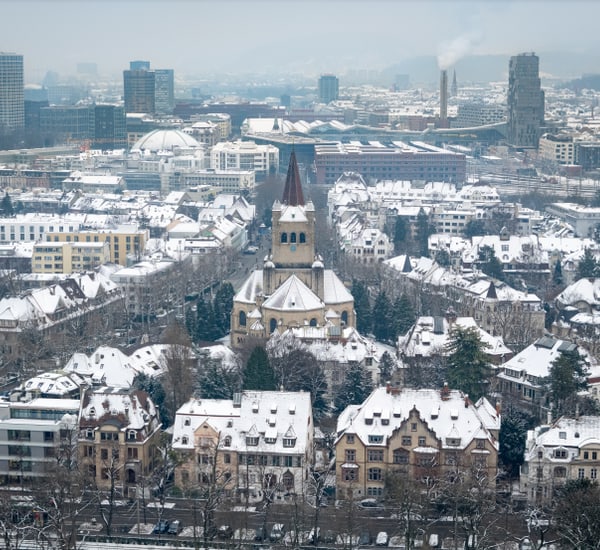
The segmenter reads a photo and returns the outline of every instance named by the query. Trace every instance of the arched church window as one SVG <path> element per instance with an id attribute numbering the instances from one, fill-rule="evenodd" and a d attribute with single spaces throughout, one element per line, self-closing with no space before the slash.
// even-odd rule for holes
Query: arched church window
<path id="1" fill-rule="evenodd" d="M 287 243 L 288 238 L 287 237 L 287 233 L 283 232 L 281 235 L 281 243 Z"/>
<path id="2" fill-rule="evenodd" d="M 244 311 L 240 311 L 239 316 L 239 325 L 242 326 L 246 326 L 246 315 Z"/>
<path id="3" fill-rule="evenodd" d="M 311 327 L 316 327 L 317 325 L 317 319 L 315 318 L 311 318 L 309 323 Z"/>
<path id="4" fill-rule="evenodd" d="M 290 242 L 292 243 L 296 243 L 297 241 L 297 237 L 295 232 L 292 232 L 290 235 Z"/>
<path id="5" fill-rule="evenodd" d="M 276 319 L 272 318 L 269 322 L 269 329 L 270 333 L 273 333 L 275 331 L 277 324 L 277 323 Z"/>
<path id="6" fill-rule="evenodd" d="M 301 232 L 299 235 L 299 241 L 300 243 L 304 243 L 306 242 L 306 238 L 305 233 Z"/>
<path id="7" fill-rule="evenodd" d="M 348 313 L 345 309 L 341 314 L 341 321 L 343 325 L 347 325 L 348 323 Z"/>

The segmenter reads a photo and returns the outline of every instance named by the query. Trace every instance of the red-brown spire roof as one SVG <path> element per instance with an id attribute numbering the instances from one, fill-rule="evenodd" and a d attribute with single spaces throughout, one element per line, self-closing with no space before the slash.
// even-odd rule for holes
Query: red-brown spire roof
<path id="1" fill-rule="evenodd" d="M 290 157 L 287 175 L 284 189 L 282 203 L 292 206 L 305 205 L 299 172 L 294 150 L 292 151 Z"/>

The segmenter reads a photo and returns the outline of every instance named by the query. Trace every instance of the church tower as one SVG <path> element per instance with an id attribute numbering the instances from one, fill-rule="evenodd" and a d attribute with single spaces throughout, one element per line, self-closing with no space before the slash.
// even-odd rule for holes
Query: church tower
<path id="1" fill-rule="evenodd" d="M 249 337 L 254 341 L 267 339 L 276 332 L 281 334 L 290 329 L 298 331 L 317 330 L 324 335 L 333 334 L 338 338 L 345 327 L 355 328 L 354 300 L 342 282 L 332 270 L 326 269 L 321 258 L 316 253 L 316 211 L 311 201 L 305 201 L 295 154 L 292 151 L 282 198 L 274 202 L 272 212 L 271 252 L 264 258 L 262 269 L 253 271 L 234 297 L 231 321 L 231 344 L 234 348 L 243 346 Z"/>
<path id="2" fill-rule="evenodd" d="M 315 259 L 315 208 L 311 201 L 305 202 L 295 152 L 292 151 L 290 158 L 285 185 L 281 202 L 275 201 L 272 211 L 272 253 L 271 260 L 277 269 L 310 269 Z"/>

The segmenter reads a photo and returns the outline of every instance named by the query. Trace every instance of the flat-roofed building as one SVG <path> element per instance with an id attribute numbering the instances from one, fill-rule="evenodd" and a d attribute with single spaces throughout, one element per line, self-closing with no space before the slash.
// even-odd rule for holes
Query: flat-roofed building
<path id="1" fill-rule="evenodd" d="M 108 242 L 60 242 L 56 243 L 44 242 L 35 244 L 33 248 L 32 261 L 32 273 L 56 273 L 69 274 L 75 272 L 89 271 L 99 266 L 110 262 L 110 247 Z"/>
<path id="2" fill-rule="evenodd" d="M 108 242 L 110 246 L 110 262 L 124 266 L 128 265 L 128 261 L 140 259 L 142 255 L 149 237 L 149 232 L 145 229 L 139 229 L 134 225 L 123 225 L 114 229 L 100 230 L 84 230 L 64 232 L 47 232 L 45 241 L 54 243 L 63 242 L 86 243 L 99 243 Z"/>
<path id="3" fill-rule="evenodd" d="M 384 180 L 411 180 L 462 183 L 466 176 L 466 156 L 461 153 L 456 153 L 421 142 L 404 143 L 395 141 L 388 144 L 373 141 L 366 144 L 360 142 L 338 143 L 327 145 L 315 145 L 315 157 L 316 183 L 332 185 L 345 172 L 359 172 L 367 181 Z"/>

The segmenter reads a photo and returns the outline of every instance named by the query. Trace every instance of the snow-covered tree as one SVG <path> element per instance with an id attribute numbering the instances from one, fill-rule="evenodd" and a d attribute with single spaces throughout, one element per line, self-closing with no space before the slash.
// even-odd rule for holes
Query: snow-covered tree
<path id="1" fill-rule="evenodd" d="M 346 374 L 346 378 L 340 387 L 335 397 L 334 402 L 336 412 L 340 413 L 349 405 L 362 403 L 370 394 L 373 389 L 372 381 L 370 373 L 359 363 L 352 363 Z"/>

